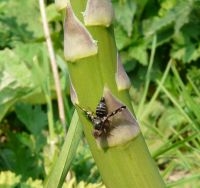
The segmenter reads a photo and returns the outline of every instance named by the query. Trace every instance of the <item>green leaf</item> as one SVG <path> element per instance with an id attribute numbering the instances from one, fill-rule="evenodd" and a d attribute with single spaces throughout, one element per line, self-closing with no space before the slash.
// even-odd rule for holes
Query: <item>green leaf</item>
<path id="1" fill-rule="evenodd" d="M 12 172 L 10 171 L 1 171 L 0 174 L 0 188 L 9 188 L 17 186 L 18 183 L 19 185 L 21 177 L 18 175 L 18 176 Z"/>
<path id="2" fill-rule="evenodd" d="M 166 16 L 163 18 L 159 18 L 157 17 L 151 18 L 147 20 L 143 21 L 143 28 L 144 34 L 146 37 L 151 35 L 157 32 L 157 31 L 170 24 L 174 21 L 174 18 L 172 17 L 173 18 Z"/>
<path id="3" fill-rule="evenodd" d="M 172 43 L 171 54 L 170 54 L 173 58 L 179 60 L 184 62 L 182 63 L 191 63 L 192 61 L 196 61 L 200 56 L 200 48 L 199 39 L 200 35 L 198 31 L 200 28 L 200 24 L 192 23 L 191 23 L 184 26 L 181 33 L 178 34 L 173 37 L 174 41 L 174 43 Z"/>
<path id="4" fill-rule="evenodd" d="M 182 63 L 188 63 L 194 60 L 198 60 L 196 59 L 200 57 L 200 44 L 197 49 L 196 46 L 194 43 L 188 42 L 187 45 L 181 46 L 177 45 L 179 44 L 174 44 L 171 52 L 171 56 L 175 59 L 182 61 L 184 62 Z"/>
<path id="5" fill-rule="evenodd" d="M 27 100 L 32 103 L 37 101 L 38 102 L 44 102 L 44 96 L 41 92 L 41 86 L 48 79 L 46 79 L 48 75 L 49 79 L 53 82 L 52 75 L 53 74 L 49 75 L 49 70 L 47 66 L 48 64 L 48 57 L 46 47 L 43 43 L 31 43 L 27 44 L 17 43 L 15 49 L 11 50 L 12 49 L 7 49 L 0 51 L 0 110 L 0 121 L 9 109 L 13 105 L 18 101 L 24 99 L 22 100 Z M 42 78 L 40 79 L 39 75 L 34 72 L 35 64 L 34 59 L 38 60 L 39 67 L 42 74 Z M 52 89 L 54 91 L 53 84 L 49 84 L 52 85 Z"/>
<path id="6" fill-rule="evenodd" d="M 41 156 L 41 149 L 39 152 L 34 148 L 30 147 L 34 145 L 34 140 L 35 138 L 31 135 L 30 137 L 27 133 L 23 134 L 10 131 L 7 136 L 9 142 L 6 143 L 4 148 L 2 148 L 0 154 L 2 162 L 0 163 L 2 164 L 4 169 L 11 169 L 18 174 L 21 174 L 23 180 L 31 176 L 31 177 L 36 178 L 40 177 L 44 175 L 44 171 Z M 28 143 L 24 144 L 25 141 L 28 141 Z"/>
<path id="7" fill-rule="evenodd" d="M 31 178 L 30 178 L 25 182 L 21 182 L 20 188 L 37 188 L 35 187 L 39 188 L 43 188 L 43 186 L 42 181 L 38 179 L 34 179 L 34 180 Z"/>
<path id="8" fill-rule="evenodd" d="M 27 128 L 32 134 L 36 135 L 40 134 L 45 125 L 47 125 L 47 114 L 42 111 L 41 106 L 33 106 L 26 104 L 17 104 L 15 107 L 15 109 L 17 116 L 21 122 L 25 123 L 24 124 Z"/>
<path id="9" fill-rule="evenodd" d="M 40 62 L 40 65 L 42 69 L 44 69 L 46 75 L 47 71 L 46 69 L 45 71 L 45 66 L 48 61 L 48 55 L 46 43 L 44 42 L 36 43 L 38 42 L 33 42 L 31 43 L 17 43 L 17 45 L 15 47 L 14 51 L 30 70 L 30 71 L 32 70 L 32 66 L 34 66 L 34 58 L 36 58 L 37 57 Z"/>
<path id="10" fill-rule="evenodd" d="M 31 79 L 30 80 L 31 74 L 29 70 L 23 62 L 22 64 L 18 56 L 12 51 L 8 49 L 7 49 L 3 51 L 0 51 L 0 87 L 0 121 L 6 112 L 15 101 L 21 97 L 31 92 L 31 88 L 33 85 L 33 83 Z"/>
<path id="11" fill-rule="evenodd" d="M 190 2 L 191 1 L 180 1 L 179 6 L 175 7 L 177 8 L 174 10 L 178 12 L 176 13 L 181 15 L 177 15 L 175 21 L 175 25 L 174 27 L 175 33 L 178 33 L 184 24 L 185 25 L 187 22 L 188 24 L 190 12 L 192 11 L 192 6 Z"/>
<path id="12" fill-rule="evenodd" d="M 189 15 L 192 9 L 191 9 L 192 7 L 189 1 L 177 1 L 177 4 L 167 11 L 166 12 L 165 14 L 160 17 L 161 16 L 158 16 L 148 19 L 143 22 L 143 28 L 145 36 L 149 36 L 155 33 L 165 27 L 171 25 L 169 24 L 175 23 L 174 27 L 176 34 L 184 24 L 188 22 Z"/>
<path id="13" fill-rule="evenodd" d="M 24 63 L 22 63 L 20 59 L 16 53 L 10 50 L 6 49 L 6 50 L 0 52 L 1 59 L 0 60 L 0 73 L 1 75 L 0 80 L 1 86 L 0 88 L 2 96 L 1 94 L 0 97 L 0 104 L 4 103 L 10 99 L 10 96 L 13 96 L 22 93 L 24 93 L 22 88 L 27 91 L 29 90 L 28 86 L 32 86 L 33 84 L 29 77 L 31 77 L 31 74 L 28 68 Z M 2 94 L 2 92 L 6 92 L 7 95 L 6 96 Z M 7 99 L 3 98 L 6 97 L 7 97 Z M 10 88 L 10 93 L 9 91 Z"/>
<path id="14" fill-rule="evenodd" d="M 135 59 L 141 63 L 143 65 L 147 65 L 148 63 L 148 55 L 146 49 L 146 45 L 141 43 L 142 44 L 132 46 L 130 47 L 128 52 L 129 56 Z"/>
<path id="15" fill-rule="evenodd" d="M 127 37 L 127 35 L 125 31 L 124 31 L 120 25 L 116 25 L 115 28 L 115 36 L 117 48 L 120 50 L 129 45 L 131 41 L 131 39 Z"/>
<path id="16" fill-rule="evenodd" d="M 28 40 L 33 39 L 33 37 L 41 37 L 43 36 L 43 32 L 42 25 L 40 21 L 40 13 L 38 3 L 37 1 L 33 0 L 25 1 L 27 0 L 21 0 L 20 3 L 17 1 L 7 0 L 4 9 L 0 10 L 1 11 L 0 18 L 1 22 L 0 23 L 0 31 L 3 31 L 3 33 L 12 35 L 14 41 L 19 40 L 25 41 Z"/>
<path id="17" fill-rule="evenodd" d="M 120 3 L 118 2 L 114 3 L 115 9 L 115 14 L 117 22 L 120 24 L 127 33 L 127 34 L 130 38 L 133 28 L 132 24 L 133 22 L 134 16 L 136 12 L 136 7 L 137 7 L 135 2 L 131 0 L 127 0 L 126 3 Z"/>
<path id="18" fill-rule="evenodd" d="M 48 22 L 59 20 L 61 20 L 61 14 L 59 14 L 58 9 L 57 11 L 55 3 L 53 3 L 49 5 L 46 9 L 46 11 Z"/>

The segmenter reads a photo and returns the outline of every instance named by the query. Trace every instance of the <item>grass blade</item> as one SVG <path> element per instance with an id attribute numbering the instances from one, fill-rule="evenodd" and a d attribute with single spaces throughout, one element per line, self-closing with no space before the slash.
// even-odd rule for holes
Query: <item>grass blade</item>
<path id="1" fill-rule="evenodd" d="M 82 135 L 82 127 L 80 124 L 78 116 L 76 110 L 73 115 L 67 135 L 60 154 L 49 176 L 46 180 L 44 188 L 54 188 L 61 187 L 64 181 L 75 153 Z"/>

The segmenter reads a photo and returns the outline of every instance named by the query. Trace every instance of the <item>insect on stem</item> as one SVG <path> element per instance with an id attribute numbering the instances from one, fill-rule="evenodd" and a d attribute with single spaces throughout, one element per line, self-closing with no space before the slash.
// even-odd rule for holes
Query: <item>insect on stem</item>
<path id="1" fill-rule="evenodd" d="M 110 121 L 109 118 L 123 111 L 126 107 L 127 106 L 122 106 L 114 110 L 113 112 L 109 113 L 108 112 L 108 111 L 105 99 L 106 98 L 102 97 L 99 102 L 96 108 L 96 112 L 87 111 L 87 110 L 83 108 L 78 105 L 76 106 L 78 107 L 84 112 L 87 117 L 92 123 L 94 128 L 93 133 L 94 137 L 97 138 L 103 136 L 107 136 L 109 135 L 112 128 L 110 125 Z"/>

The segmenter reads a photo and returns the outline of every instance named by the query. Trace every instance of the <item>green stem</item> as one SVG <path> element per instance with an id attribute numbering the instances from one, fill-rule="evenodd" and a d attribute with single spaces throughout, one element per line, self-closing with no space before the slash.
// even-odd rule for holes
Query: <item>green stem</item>
<path id="1" fill-rule="evenodd" d="M 81 110 L 78 110 L 81 122 L 82 122 L 84 131 L 86 137 L 92 153 L 102 177 L 103 181 L 108 188 L 120 188 L 124 187 L 129 188 L 161 188 L 165 187 L 164 183 L 154 162 L 151 157 L 145 142 L 141 133 L 139 133 L 136 137 L 124 144 L 119 144 L 114 147 L 103 148 L 99 148 L 95 139 L 92 134 L 93 128 L 92 124 Z M 96 26 L 92 26 L 87 28 L 92 36 L 97 41 L 98 47 L 98 53 L 99 54 L 80 59 L 74 62 L 68 62 L 69 73 L 71 82 L 78 98 L 79 105 L 83 108 L 94 112 L 99 101 L 103 94 L 105 87 L 109 89 L 113 95 L 123 103 L 133 113 L 132 107 L 129 94 L 128 89 L 122 90 L 118 90 L 115 78 L 117 70 L 117 51 L 112 27 Z M 80 13 L 85 11 L 86 0 L 77 0 L 72 2 L 71 3 L 74 11 L 79 19 L 82 20 Z M 151 57 L 151 66 L 153 61 Z M 154 38 L 154 46 L 156 40 Z"/>

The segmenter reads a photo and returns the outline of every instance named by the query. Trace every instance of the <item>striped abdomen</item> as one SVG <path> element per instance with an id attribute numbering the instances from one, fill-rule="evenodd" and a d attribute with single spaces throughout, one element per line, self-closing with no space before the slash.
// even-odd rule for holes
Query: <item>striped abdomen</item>
<path id="1" fill-rule="evenodd" d="M 108 113 L 107 108 L 105 101 L 105 99 L 106 98 L 102 97 L 96 109 L 96 116 L 99 117 L 103 117 L 107 116 Z"/>

